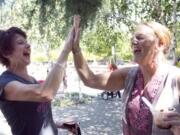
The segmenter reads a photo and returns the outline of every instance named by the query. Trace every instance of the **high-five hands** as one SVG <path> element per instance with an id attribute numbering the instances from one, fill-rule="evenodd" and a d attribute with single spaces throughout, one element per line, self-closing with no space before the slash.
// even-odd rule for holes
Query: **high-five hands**
<path id="1" fill-rule="evenodd" d="M 79 26 L 80 22 L 80 16 L 78 15 L 74 15 L 73 22 L 73 26 L 75 31 L 74 40 L 72 48 L 73 53 L 76 53 L 80 51 L 79 43 L 80 37 L 80 30 Z"/>
<path id="2" fill-rule="evenodd" d="M 64 49 L 65 52 L 68 53 L 72 50 L 74 52 L 80 51 L 79 43 L 80 37 L 80 31 L 79 27 L 80 21 L 80 16 L 78 15 L 74 15 L 73 20 L 73 24 L 72 28 L 71 28 L 69 33 L 66 39 Z"/>

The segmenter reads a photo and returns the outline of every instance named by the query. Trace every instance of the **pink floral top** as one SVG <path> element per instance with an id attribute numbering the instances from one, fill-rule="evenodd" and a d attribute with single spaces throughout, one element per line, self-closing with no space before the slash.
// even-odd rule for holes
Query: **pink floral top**
<path id="1" fill-rule="evenodd" d="M 165 75 L 166 74 L 161 73 L 153 76 L 150 82 L 144 87 L 144 81 L 143 76 L 141 70 L 140 71 L 139 69 L 136 77 L 136 81 L 133 89 L 127 103 L 126 116 L 127 122 L 128 124 L 123 123 L 123 129 L 124 135 L 151 135 L 152 131 L 152 126 L 153 118 L 151 113 L 149 109 L 142 100 L 141 98 L 142 96 L 145 97 L 152 103 L 153 100 L 157 93 L 161 83 Z"/>

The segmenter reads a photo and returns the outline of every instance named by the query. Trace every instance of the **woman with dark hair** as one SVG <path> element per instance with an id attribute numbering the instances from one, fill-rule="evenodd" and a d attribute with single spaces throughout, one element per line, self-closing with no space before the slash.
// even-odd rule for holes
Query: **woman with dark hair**
<path id="1" fill-rule="evenodd" d="M 137 66 L 127 67 L 123 67 L 118 69 L 113 72 L 106 73 L 96 74 L 92 72 L 84 58 L 80 48 L 78 40 L 74 44 L 72 50 L 76 69 L 80 77 L 86 86 L 88 86 L 92 88 L 110 91 L 114 91 L 118 89 L 124 89 L 123 98 L 123 135 L 179 135 L 180 133 L 180 71 L 177 67 L 173 66 L 167 64 L 166 56 L 167 56 L 171 41 L 171 34 L 168 28 L 159 23 L 155 22 L 148 22 L 146 23 L 142 23 L 137 26 L 133 34 L 131 42 L 132 51 L 134 56 L 134 60 L 137 64 Z M 75 34 L 79 35 L 78 28 L 77 29 Z M 152 107 L 148 108 L 151 103 Z M 148 102 L 150 104 L 145 104 Z"/>
<path id="2" fill-rule="evenodd" d="M 57 135 L 58 133 L 57 127 L 54 122 L 52 117 L 51 104 L 52 100 L 56 94 L 64 75 L 64 72 L 68 55 L 71 50 L 73 40 L 74 36 L 74 26 L 73 26 L 65 42 L 64 47 L 59 56 L 56 62 L 55 62 L 44 83 L 38 83 L 35 78 L 28 74 L 27 66 L 30 64 L 31 48 L 30 44 L 27 42 L 27 38 L 26 33 L 19 28 L 15 27 L 12 27 L 7 30 L 0 30 L 0 63 L 6 67 L 6 71 L 3 72 L 0 77 L 0 108 L 10 126 L 13 135 Z"/>

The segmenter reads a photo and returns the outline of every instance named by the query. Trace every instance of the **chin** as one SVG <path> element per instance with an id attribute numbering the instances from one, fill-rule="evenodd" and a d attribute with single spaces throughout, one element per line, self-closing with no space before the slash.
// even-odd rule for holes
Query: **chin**
<path id="1" fill-rule="evenodd" d="M 143 60 L 142 59 L 138 59 L 134 58 L 133 61 L 134 62 L 138 64 L 138 65 L 142 65 L 143 64 Z"/>
<path id="2" fill-rule="evenodd" d="M 134 57 L 133 60 L 135 63 L 139 63 L 140 61 L 141 60 L 137 57 Z"/>
<path id="3" fill-rule="evenodd" d="M 30 61 L 26 61 L 25 64 L 28 65 L 32 62 Z"/>

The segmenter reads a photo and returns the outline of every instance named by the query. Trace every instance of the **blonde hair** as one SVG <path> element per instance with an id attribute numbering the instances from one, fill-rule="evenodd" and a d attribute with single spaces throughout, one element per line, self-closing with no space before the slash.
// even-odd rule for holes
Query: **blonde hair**
<path id="1" fill-rule="evenodd" d="M 171 41 L 171 33 L 169 29 L 165 26 L 159 23 L 155 22 L 147 22 L 143 23 L 143 24 L 149 27 L 153 30 L 155 34 L 159 39 L 159 43 L 163 45 L 165 48 L 163 52 L 165 54 L 167 54 L 169 52 Z"/>

